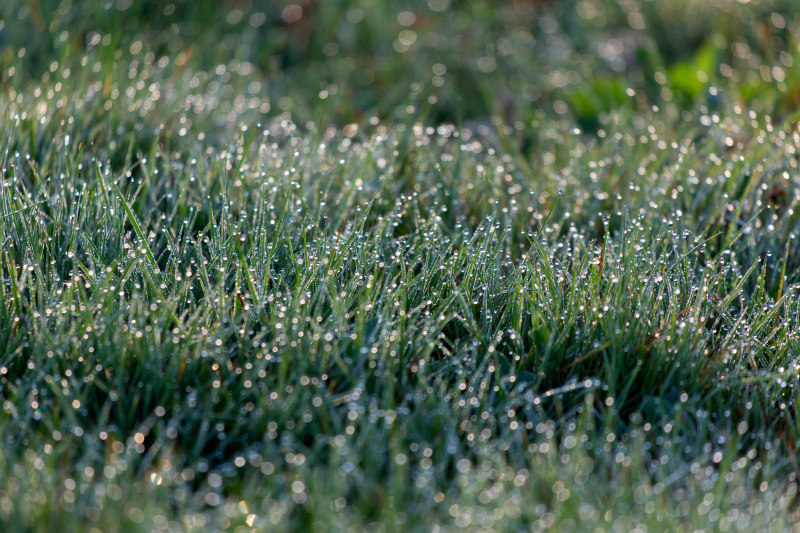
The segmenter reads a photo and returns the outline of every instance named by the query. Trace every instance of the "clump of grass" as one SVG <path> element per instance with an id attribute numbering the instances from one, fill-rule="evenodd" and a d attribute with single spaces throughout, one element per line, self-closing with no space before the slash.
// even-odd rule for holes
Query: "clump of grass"
<path id="1" fill-rule="evenodd" d="M 181 56 L 175 43 L 191 34 L 157 17 L 144 24 L 162 38 L 152 49 L 126 42 L 114 12 L 89 12 L 95 25 L 110 25 L 87 48 L 44 41 L 39 51 L 2 65 L 6 84 L 1 102 L 2 187 L 0 195 L 0 523 L 22 530 L 199 530 L 484 529 L 786 529 L 797 523 L 798 263 L 797 127 L 794 123 L 723 101 L 714 109 L 698 94 L 653 108 L 627 104 L 587 117 L 539 110 L 511 124 L 499 114 L 465 128 L 437 121 L 451 111 L 422 86 L 357 121 L 356 109 L 309 102 L 308 116 L 330 112 L 331 121 L 293 121 L 305 113 L 277 112 L 259 90 L 265 82 L 252 64 L 218 55 Z M 538 39 L 579 51 L 590 41 L 559 27 L 572 15 L 554 7 Z M 250 48 L 255 36 L 232 37 L 246 18 L 226 7 L 230 25 L 214 25 L 208 37 Z M 469 15 L 505 28 L 508 8 L 480 4 Z M 389 77 L 402 79 L 430 66 L 417 56 Z M 290 86 L 310 72 L 287 64 L 280 69 Z M 42 77 L 30 74 L 56 50 L 64 54 Z M 425 32 L 406 12 L 394 17 L 408 31 Z M 65 3 L 48 36 L 67 23 L 72 7 Z M 322 5 L 353 23 L 358 13 Z M 431 8 L 433 20 L 460 15 Z M 211 54 L 213 39 L 196 45 Z M 375 55 L 393 42 L 375 43 Z"/>
<path id="2" fill-rule="evenodd" d="M 124 503 L 96 503 L 96 489 L 117 478 L 108 469 L 119 468 L 143 496 L 123 513 L 178 520 L 174 508 L 219 525 L 232 518 L 299 525 L 323 519 L 335 528 L 347 523 L 407 519 L 412 523 L 521 520 L 576 520 L 581 513 L 610 525 L 610 484 L 632 475 L 655 505 L 676 508 L 699 498 L 720 517 L 728 490 L 746 491 L 732 501 L 731 513 L 758 514 L 764 494 L 744 487 L 760 479 L 783 507 L 792 462 L 783 451 L 795 446 L 793 352 L 798 334 L 790 253 L 769 257 L 773 242 L 794 232 L 795 217 L 789 211 L 756 206 L 771 187 L 743 187 L 736 231 L 688 171 L 719 141 L 717 126 L 684 134 L 707 139 L 647 163 L 659 178 L 626 185 L 622 170 L 598 180 L 594 164 L 616 139 L 588 144 L 578 136 L 564 154 L 577 168 L 583 153 L 589 172 L 564 172 L 567 183 L 551 183 L 547 167 L 525 175 L 488 146 L 451 129 L 431 133 L 417 123 L 405 128 L 380 127 L 355 142 L 333 130 L 300 132 L 286 120 L 239 136 L 238 149 L 174 157 L 155 148 L 128 171 L 117 171 L 107 158 L 80 163 L 82 147 L 53 145 L 38 166 L 10 153 L 6 165 L 14 174 L 4 192 L 3 235 L 4 358 L 2 364 L 5 469 L 18 480 L 16 462 L 38 470 L 54 488 L 27 504 L 5 492 L 6 520 L 24 511 L 43 523 L 51 512 L 85 512 L 83 520 L 102 520 Z M 792 157 L 780 146 L 766 151 L 758 143 L 762 166 L 787 166 Z M 647 206 L 665 186 L 674 191 L 666 216 Z M 522 178 L 542 185 L 538 194 L 513 186 Z M 554 452 L 566 469 L 544 470 Z M 157 492 L 168 487 L 170 511 L 148 485 Z M 649 142 L 630 144 L 631 153 L 647 153 Z M 701 524 L 706 514 L 694 506 L 686 512 Z M 542 502 L 534 516 L 521 500 Z M 332 507 L 320 501 L 332 493 L 341 499 Z M 575 508 L 558 502 L 575 492 Z M 732 116 L 734 127 L 755 127 Z M 625 189 L 626 199 L 603 192 Z"/>

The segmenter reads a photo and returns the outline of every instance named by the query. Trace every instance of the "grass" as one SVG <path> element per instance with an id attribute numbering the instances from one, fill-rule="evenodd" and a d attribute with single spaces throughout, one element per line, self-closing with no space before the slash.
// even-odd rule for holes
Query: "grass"
<path id="1" fill-rule="evenodd" d="M 289 4 L 124 2 L 78 8 L 69 2 L 12 1 L 0 9 L 2 92 L 0 222 L 0 529 L 20 531 L 480 530 L 783 531 L 797 527 L 797 399 L 800 341 L 797 234 L 800 224 L 795 74 L 800 26 L 790 1 L 686 8 L 682 1 L 532 5 L 525 2 L 424 3 L 334 2 Z"/>

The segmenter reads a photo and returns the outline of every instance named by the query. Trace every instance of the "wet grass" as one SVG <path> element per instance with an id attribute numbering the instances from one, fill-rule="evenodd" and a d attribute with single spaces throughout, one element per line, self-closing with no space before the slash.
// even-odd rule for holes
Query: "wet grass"
<path id="1" fill-rule="evenodd" d="M 695 8 L 687 25 L 681 2 L 627 4 L 583 2 L 575 7 L 483 3 L 461 8 L 432 0 L 399 10 L 390 3 L 208 4 L 205 11 L 135 2 L 77 12 L 70 3 L 38 0 L 0 9 L 2 93 L 0 224 L 0 526 L 18 531 L 353 530 L 786 530 L 797 525 L 797 391 L 800 366 L 798 132 L 792 97 L 800 22 L 785 4 Z M 661 27 L 680 28 L 687 39 L 666 42 Z M 367 68 L 374 70 L 367 84 L 350 79 Z M 772 25 L 755 36 L 750 19 Z M 26 30 L 42 37 L 25 50 Z"/>

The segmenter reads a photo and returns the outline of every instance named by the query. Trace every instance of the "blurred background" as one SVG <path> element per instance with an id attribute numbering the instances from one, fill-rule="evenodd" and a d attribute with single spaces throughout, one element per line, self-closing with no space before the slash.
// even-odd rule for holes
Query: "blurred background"
<path id="1" fill-rule="evenodd" d="M 37 82 L 48 82 L 51 77 L 85 70 L 86 87 L 96 82 L 99 98 L 119 98 L 133 79 L 132 91 L 151 90 L 150 84 L 172 83 L 205 96 L 190 106 L 249 120 L 289 112 L 298 123 L 310 120 L 342 124 L 389 116 L 413 102 L 425 110 L 427 122 L 463 124 L 494 117 L 493 122 L 525 128 L 546 116 L 559 116 L 588 130 L 600 128 L 610 112 L 650 110 L 654 106 L 685 109 L 733 106 L 785 118 L 800 106 L 800 3 L 796 0 L 582 0 L 577 2 L 537 0 L 323 0 L 270 1 L 248 0 L 97 0 L 4 0 L 0 9 L 0 77 L 7 102 Z"/>

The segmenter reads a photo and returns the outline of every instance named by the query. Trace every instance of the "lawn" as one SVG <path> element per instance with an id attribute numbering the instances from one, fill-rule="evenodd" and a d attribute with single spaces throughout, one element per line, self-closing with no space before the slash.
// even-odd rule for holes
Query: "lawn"
<path id="1" fill-rule="evenodd" d="M 273 2 L 254 0 L 3 0 L 0 17 L 0 532 L 281 531 L 783 531 L 799 529 L 800 349 L 800 13 L 796 0 L 583 0 L 577 3 L 524 0 L 312 0 Z"/>

